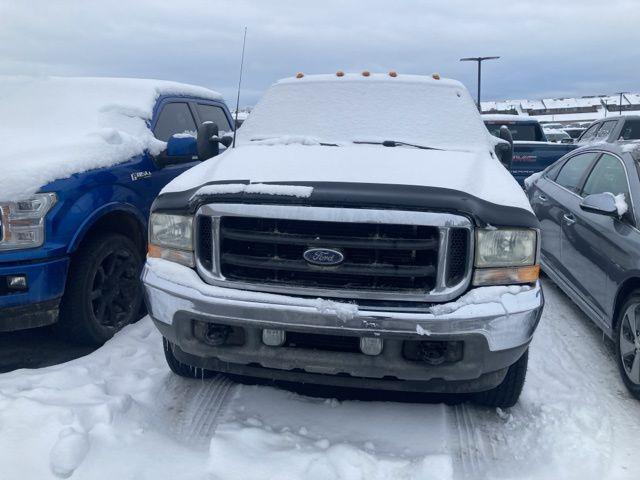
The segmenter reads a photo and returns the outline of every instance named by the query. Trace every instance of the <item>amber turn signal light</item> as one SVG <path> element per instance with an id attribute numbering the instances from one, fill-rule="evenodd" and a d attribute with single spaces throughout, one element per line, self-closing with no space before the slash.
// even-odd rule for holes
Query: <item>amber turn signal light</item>
<path id="1" fill-rule="evenodd" d="M 534 283 L 539 279 L 540 265 L 531 265 L 533 266 L 517 267 L 483 268 L 474 270 L 473 286 L 499 285 L 520 284 Z"/>

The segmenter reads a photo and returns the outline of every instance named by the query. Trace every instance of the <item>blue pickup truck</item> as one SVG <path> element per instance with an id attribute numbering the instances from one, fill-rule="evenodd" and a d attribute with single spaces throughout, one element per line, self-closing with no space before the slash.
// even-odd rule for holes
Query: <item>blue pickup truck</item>
<path id="1" fill-rule="evenodd" d="M 220 95 L 205 88 L 152 80 L 80 78 L 57 78 L 31 79 L 0 76 L 0 141 L 3 145 L 0 163 L 3 173 L 0 179 L 0 331 L 11 331 L 56 323 L 66 337 L 85 344 L 101 344 L 122 327 L 138 318 L 142 310 L 142 291 L 139 278 L 146 250 L 148 214 L 152 202 L 166 183 L 200 161 L 196 151 L 166 151 L 169 138 L 194 136 L 200 124 L 213 122 L 219 130 L 232 131 L 232 118 Z"/>
<path id="2" fill-rule="evenodd" d="M 541 126 L 538 121 L 530 117 L 513 115 L 496 115 L 489 114 L 481 116 L 487 128 L 492 135 L 499 137 L 500 127 L 504 125 L 508 128 L 513 138 L 513 159 L 511 164 L 510 171 L 520 185 L 524 186 L 524 179 L 537 172 L 541 171 L 569 152 L 575 149 L 576 145 L 549 142 Z"/>

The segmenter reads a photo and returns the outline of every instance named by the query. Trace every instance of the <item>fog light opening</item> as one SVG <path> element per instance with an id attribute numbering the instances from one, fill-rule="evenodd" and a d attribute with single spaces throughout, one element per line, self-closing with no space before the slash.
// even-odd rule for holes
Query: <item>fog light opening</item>
<path id="1" fill-rule="evenodd" d="M 226 344 L 232 332 L 232 328 L 231 326 L 205 322 L 194 320 L 194 336 L 207 344 L 213 346 L 220 346 Z"/>
<path id="2" fill-rule="evenodd" d="M 365 337 L 361 337 L 360 340 L 360 349 L 362 353 L 367 355 L 374 356 L 378 355 L 382 352 L 383 348 L 383 341 L 381 338 Z"/>
<path id="3" fill-rule="evenodd" d="M 286 339 L 286 333 L 284 330 L 276 329 L 263 329 L 262 334 L 262 340 L 265 345 L 275 347 L 280 347 L 285 343 Z"/>
<path id="4" fill-rule="evenodd" d="M 6 277 L 7 286 L 9 290 L 18 291 L 27 291 L 28 287 L 27 279 L 25 275 L 11 275 Z"/>

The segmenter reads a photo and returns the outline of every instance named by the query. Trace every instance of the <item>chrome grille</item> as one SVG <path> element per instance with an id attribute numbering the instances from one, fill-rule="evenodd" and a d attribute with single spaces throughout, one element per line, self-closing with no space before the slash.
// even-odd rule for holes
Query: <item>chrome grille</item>
<path id="1" fill-rule="evenodd" d="M 466 217 L 442 213 L 268 205 L 211 204 L 201 207 L 197 214 L 195 243 L 198 271 L 207 282 L 218 285 L 260 291 L 331 298 L 358 298 L 417 301 L 446 301 L 453 298 L 468 286 L 472 260 L 471 223 Z M 303 253 L 310 248 L 329 248 L 338 250 L 345 256 L 342 264 L 331 266 L 313 265 L 304 260 Z"/>

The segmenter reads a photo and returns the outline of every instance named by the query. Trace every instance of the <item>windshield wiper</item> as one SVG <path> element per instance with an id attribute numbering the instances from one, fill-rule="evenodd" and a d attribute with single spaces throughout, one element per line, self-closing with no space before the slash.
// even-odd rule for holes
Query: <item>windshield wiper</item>
<path id="1" fill-rule="evenodd" d="M 399 141 L 390 140 L 385 140 L 381 142 L 367 141 L 353 141 L 354 144 L 362 144 L 377 145 L 381 145 L 386 147 L 407 146 L 420 149 L 429 150 L 443 150 L 438 148 L 420 145 Z"/>
<path id="2" fill-rule="evenodd" d="M 273 141 L 277 142 L 279 139 L 283 139 L 283 137 L 257 137 L 249 139 L 252 142 L 266 142 Z M 328 146 L 337 147 L 341 145 L 334 143 L 316 142 L 308 145 L 313 145 Z M 287 140 L 289 144 L 304 144 L 302 138 L 292 138 Z"/>

